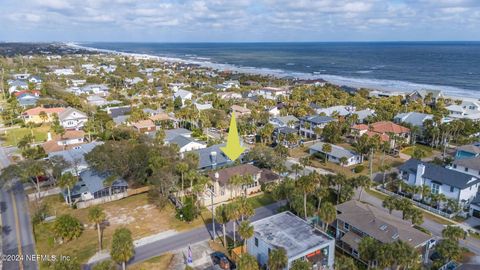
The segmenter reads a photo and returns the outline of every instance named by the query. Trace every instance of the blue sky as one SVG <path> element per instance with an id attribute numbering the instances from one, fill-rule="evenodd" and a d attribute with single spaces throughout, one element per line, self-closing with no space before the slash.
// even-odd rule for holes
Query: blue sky
<path id="1" fill-rule="evenodd" d="M 0 41 L 78 41 L 193 42 L 228 41 L 232 42 L 251 41 L 378 41 L 439 40 L 480 40 L 480 0 L 306 0 L 101 0 L 0 0 Z"/>

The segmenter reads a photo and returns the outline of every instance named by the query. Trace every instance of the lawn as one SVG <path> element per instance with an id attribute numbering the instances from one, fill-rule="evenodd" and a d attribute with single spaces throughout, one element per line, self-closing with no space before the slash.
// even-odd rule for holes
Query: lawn
<path id="1" fill-rule="evenodd" d="M 108 224 L 103 233 L 103 247 L 108 249 L 110 245 L 112 236 L 116 228 L 125 227 L 131 230 L 134 239 L 138 239 L 169 230 L 183 231 L 188 230 L 204 225 L 204 221 L 203 217 L 208 213 L 206 209 L 203 210 L 199 218 L 190 223 L 182 222 L 175 218 L 175 209 L 169 204 L 165 209 L 161 210 L 148 203 L 147 194 L 140 194 L 120 200 L 114 202 L 106 203 L 101 206 L 106 214 Z M 81 263 L 85 262 L 96 253 L 98 244 L 96 231 L 93 224 L 88 219 L 88 209 L 70 209 L 59 195 L 44 198 L 44 202 L 48 204 L 50 214 L 58 216 L 65 214 L 69 214 L 79 219 L 84 225 L 84 230 L 82 234 L 79 238 L 63 244 L 55 244 L 52 233 L 53 223 L 45 223 L 35 226 L 34 230 L 37 246 L 37 251 L 41 254 L 59 254 L 74 255 Z M 35 209 L 35 204 L 33 201 L 29 209 Z"/>
<path id="2" fill-rule="evenodd" d="M 296 158 L 299 158 L 310 155 L 309 154 L 308 151 L 308 147 L 303 146 L 292 148 L 289 149 L 289 156 Z"/>
<path id="3" fill-rule="evenodd" d="M 334 173 L 341 173 L 347 176 L 347 177 L 351 177 L 361 175 L 365 175 L 370 176 L 369 167 L 369 161 L 367 160 L 361 164 L 364 168 L 362 172 L 358 173 L 353 172 L 353 170 L 356 165 L 351 166 L 347 167 L 341 166 L 338 164 L 331 162 L 326 163 L 322 160 L 318 158 L 312 158 L 312 166 L 314 167 L 321 168 Z M 383 156 L 382 154 L 375 154 L 373 161 L 373 173 L 379 172 L 382 163 L 391 167 L 395 167 L 400 165 L 403 163 L 402 159 L 393 157 L 388 155 Z"/>
<path id="4" fill-rule="evenodd" d="M 142 262 L 129 266 L 128 267 L 129 270 L 142 270 L 161 269 L 168 269 L 172 259 L 173 259 L 173 255 L 171 254 L 164 254 L 159 256 L 158 256 Z"/>
<path id="5" fill-rule="evenodd" d="M 253 208 L 256 208 L 268 205 L 274 203 L 275 201 L 272 196 L 271 194 L 264 193 L 259 195 L 258 195 L 248 198 L 247 200 L 252 204 Z"/>
<path id="6" fill-rule="evenodd" d="M 16 146 L 17 142 L 21 139 L 26 135 L 31 133 L 30 129 L 26 128 L 12 128 L 14 129 L 9 129 L 4 132 L 5 133 L 0 134 L 0 138 L 3 142 L 4 147 L 5 146 Z M 42 126 L 34 128 L 33 129 L 33 133 L 36 142 L 42 142 L 46 141 L 47 137 L 47 134 L 50 129 L 50 126 L 46 125 L 42 125 Z"/>
<path id="7" fill-rule="evenodd" d="M 422 145 L 418 145 L 407 147 L 401 150 L 401 153 L 411 156 L 413 155 L 416 149 L 420 149 L 422 152 L 423 153 L 422 158 L 430 157 L 434 155 L 437 151 L 430 147 Z"/>

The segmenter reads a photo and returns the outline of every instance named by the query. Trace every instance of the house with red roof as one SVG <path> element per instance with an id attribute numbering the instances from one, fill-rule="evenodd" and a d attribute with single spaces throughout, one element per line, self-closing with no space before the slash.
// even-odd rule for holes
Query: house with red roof
<path id="1" fill-rule="evenodd" d="M 381 121 L 369 125 L 361 124 L 355 125 L 351 127 L 351 132 L 354 136 L 358 136 L 367 135 L 368 137 L 379 136 L 381 141 L 386 142 L 390 141 L 390 147 L 394 148 L 399 145 L 403 142 L 410 142 L 410 129 L 394 123 L 390 121 Z"/>
<path id="2" fill-rule="evenodd" d="M 36 108 L 29 109 L 23 112 L 21 116 L 27 124 L 29 122 L 39 124 L 53 121 L 53 117 L 56 113 L 57 117 L 58 115 L 59 114 L 65 110 L 65 108 L 61 107 L 48 108 L 38 107 L 34 107 Z M 44 114 L 41 112 L 45 112 L 46 117 L 44 119 L 40 116 Z"/>

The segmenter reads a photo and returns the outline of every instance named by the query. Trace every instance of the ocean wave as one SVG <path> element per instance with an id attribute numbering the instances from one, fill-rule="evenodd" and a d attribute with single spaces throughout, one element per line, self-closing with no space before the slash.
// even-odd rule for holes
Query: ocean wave
<path id="1" fill-rule="evenodd" d="M 219 70 L 227 70 L 242 73 L 264 75 L 270 75 L 280 77 L 292 76 L 299 79 L 323 79 L 333 84 L 342 85 L 358 88 L 366 88 L 374 90 L 390 91 L 409 92 L 422 89 L 433 89 L 442 90 L 446 95 L 454 97 L 465 97 L 478 99 L 479 95 L 477 91 L 469 90 L 451 86 L 428 84 L 423 84 L 406 81 L 378 79 L 362 78 L 347 77 L 335 75 L 324 74 L 325 69 L 318 72 L 309 73 L 289 71 L 281 69 L 275 69 L 263 67 L 240 66 L 222 63 L 217 63 L 210 60 L 192 59 L 185 59 L 178 57 L 170 57 L 147 54 L 139 53 L 130 53 L 112 50 L 89 47 L 76 43 L 65 43 L 70 46 L 94 51 L 154 59 L 169 62 L 179 62 L 191 64 L 197 64 L 206 67 Z M 377 68 L 385 67 L 385 65 L 378 65 Z"/>
<path id="2" fill-rule="evenodd" d="M 374 72 L 371 70 L 360 70 L 355 72 L 355 73 L 362 74 L 366 74 Z"/>

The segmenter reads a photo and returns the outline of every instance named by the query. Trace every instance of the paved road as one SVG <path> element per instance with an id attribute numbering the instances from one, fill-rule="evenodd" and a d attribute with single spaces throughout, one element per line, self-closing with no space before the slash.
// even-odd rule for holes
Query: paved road
<path id="1" fill-rule="evenodd" d="M 135 257 L 127 264 L 134 264 L 162 254 L 171 251 L 187 247 L 189 245 L 211 239 L 212 231 L 212 224 L 210 222 L 204 226 L 193 230 L 178 234 L 135 248 Z M 278 202 L 267 206 L 258 208 L 255 211 L 255 215 L 250 218 L 251 221 L 255 221 L 272 215 L 276 213 L 278 208 L 285 204 L 283 202 Z M 233 233 L 233 224 L 231 221 L 227 227 L 227 233 L 232 236 Z M 220 224 L 215 224 L 217 235 L 221 235 L 222 228 Z M 84 265 L 83 270 L 90 270 L 92 265 Z"/>
<path id="2" fill-rule="evenodd" d="M 8 255 L 34 255 L 35 253 L 35 246 L 32 227 L 30 220 L 26 197 L 22 183 L 16 183 L 9 187 L 2 187 L 0 190 L 0 207 L 2 226 L 2 230 L 3 254 Z M 24 260 L 23 262 L 13 262 L 3 261 L 3 270 L 15 270 L 19 269 L 30 270 L 35 270 L 39 268 L 35 261 L 28 261 Z M 9 165 L 9 161 L 4 152 L 4 148 L 0 147 L 0 166 L 3 168 Z"/>
<path id="3" fill-rule="evenodd" d="M 480 263 L 480 240 L 468 236 L 466 240 L 460 240 L 460 245 L 466 247 L 471 251 L 477 255 L 476 257 L 472 258 L 474 261 Z M 445 225 L 439 223 L 435 221 L 431 220 L 424 216 L 424 222 L 421 226 L 428 230 L 436 237 L 441 239 L 441 233 L 445 226 Z M 382 206 L 382 202 L 380 199 L 376 198 L 365 192 L 362 192 L 362 201 L 369 203 L 381 209 L 385 209 Z M 398 217 L 402 217 L 401 211 L 393 211 L 392 214 Z"/>

